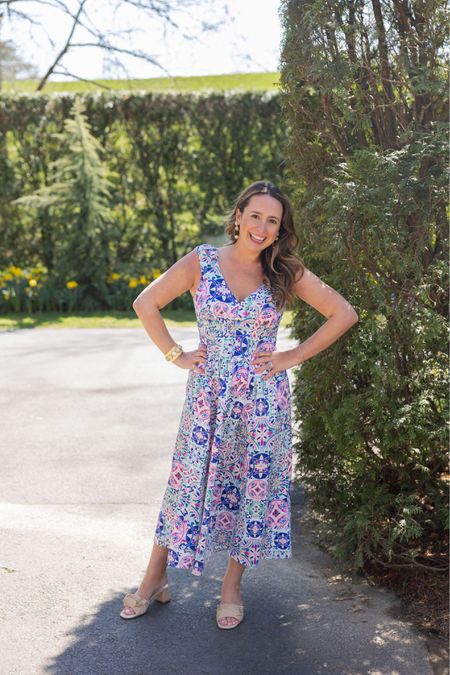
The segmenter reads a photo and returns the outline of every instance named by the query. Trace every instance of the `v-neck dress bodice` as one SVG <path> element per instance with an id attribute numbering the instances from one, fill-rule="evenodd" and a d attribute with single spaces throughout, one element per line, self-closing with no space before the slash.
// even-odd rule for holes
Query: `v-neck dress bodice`
<path id="1" fill-rule="evenodd" d="M 263 282 L 252 292 L 247 295 L 244 299 L 238 300 L 236 296 L 232 291 L 223 274 L 220 263 L 218 249 L 217 247 L 211 247 L 216 265 L 217 271 L 219 275 L 219 279 L 222 283 L 223 288 L 223 292 L 222 297 L 224 297 L 226 301 L 230 302 L 235 301 L 239 305 L 243 304 L 243 303 L 252 298 L 259 292 L 261 288 L 265 287 Z"/>
<path id="2" fill-rule="evenodd" d="M 256 373 L 251 362 L 254 351 L 274 351 L 282 313 L 277 309 L 269 287 L 263 284 L 241 301 L 236 300 L 220 269 L 217 247 L 202 243 L 196 249 L 200 261 L 201 279 L 193 299 L 200 339 L 206 348 L 206 367 L 203 373 L 189 371 L 183 408 L 169 477 L 155 531 L 155 542 L 169 549 L 168 566 L 190 569 L 194 575 L 201 575 L 212 551 L 225 550 L 239 563 L 255 567 L 262 558 L 291 558 L 291 533 L 290 498 L 292 459 L 291 396 L 287 371 L 282 371 L 264 381 L 262 372 Z"/>

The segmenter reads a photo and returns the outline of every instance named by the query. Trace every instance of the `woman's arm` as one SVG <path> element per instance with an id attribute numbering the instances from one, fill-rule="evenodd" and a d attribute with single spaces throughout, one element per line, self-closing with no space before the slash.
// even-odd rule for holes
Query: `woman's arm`
<path id="1" fill-rule="evenodd" d="M 142 291 L 134 301 L 132 306 L 142 323 L 149 337 L 165 355 L 176 343 L 170 334 L 160 312 L 160 310 L 174 299 L 195 286 L 200 277 L 200 265 L 197 253 L 194 249 L 180 259 Z M 202 360 L 199 349 L 192 352 L 186 352 L 177 357 L 173 363 L 183 368 L 189 368 L 194 365 L 192 360 L 195 355 L 195 362 Z M 205 348 L 199 348 L 202 354 L 204 350 L 206 359 L 206 352 Z"/>
<path id="2" fill-rule="evenodd" d="M 305 268 L 303 276 L 294 284 L 294 291 L 296 295 L 318 311 L 328 319 L 324 324 L 307 339 L 292 350 L 296 363 L 301 363 L 321 352 L 332 344 L 360 319 L 352 306 L 335 290 L 328 285 L 309 270 Z"/>

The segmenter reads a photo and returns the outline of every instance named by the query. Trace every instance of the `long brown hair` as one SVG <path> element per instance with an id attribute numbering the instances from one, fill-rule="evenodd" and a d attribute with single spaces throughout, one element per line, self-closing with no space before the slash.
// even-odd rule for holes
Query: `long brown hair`
<path id="1" fill-rule="evenodd" d="M 279 232 L 279 238 L 261 252 L 261 258 L 264 275 L 264 281 L 270 286 L 277 308 L 280 310 L 294 298 L 293 286 L 303 275 L 305 267 L 296 251 L 299 244 L 299 239 L 295 231 L 292 206 L 288 198 L 278 187 L 267 181 L 256 181 L 242 191 L 235 200 L 232 208 L 225 214 L 224 230 L 234 245 L 235 222 L 237 209 L 243 212 L 252 197 L 257 194 L 267 194 L 278 200 L 283 205 L 283 212 Z"/>

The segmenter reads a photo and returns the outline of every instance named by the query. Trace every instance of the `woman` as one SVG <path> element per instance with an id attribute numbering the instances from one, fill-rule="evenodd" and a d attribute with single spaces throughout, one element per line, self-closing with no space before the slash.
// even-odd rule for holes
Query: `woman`
<path id="1" fill-rule="evenodd" d="M 189 370 L 184 405 L 172 460 L 172 465 L 155 532 L 153 548 L 145 575 L 137 591 L 126 595 L 121 616 L 129 620 L 145 613 L 152 599 L 169 602 L 167 567 L 189 568 L 194 575 L 201 575 L 209 555 L 215 550 L 227 550 L 229 554 L 227 569 L 222 582 L 221 600 L 216 612 L 218 628 L 229 629 L 236 627 L 243 619 L 243 606 L 240 590 L 241 578 L 246 567 L 257 565 L 262 558 L 291 558 L 290 499 L 292 451 L 290 391 L 287 370 L 314 356 L 332 344 L 358 320 L 357 314 L 345 299 L 306 268 L 296 254 L 299 241 L 294 229 L 292 207 L 287 197 L 274 185 L 259 180 L 242 191 L 226 219 L 225 231 L 232 243 L 219 248 L 206 244 L 199 245 L 148 286 L 134 301 L 133 306 L 151 339 L 174 365 Z M 306 341 L 287 351 L 276 351 L 277 331 L 285 306 L 296 295 L 329 319 Z M 159 310 L 187 290 L 193 295 L 201 343 L 196 350 L 185 352 L 172 340 Z"/>

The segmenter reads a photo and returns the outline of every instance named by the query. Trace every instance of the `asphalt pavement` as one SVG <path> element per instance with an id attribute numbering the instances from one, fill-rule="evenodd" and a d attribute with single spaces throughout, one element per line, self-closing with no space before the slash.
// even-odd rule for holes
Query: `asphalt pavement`
<path id="1" fill-rule="evenodd" d="M 183 403 L 188 372 L 166 362 L 142 329 L 27 329 L 0 333 L 1 423 L 0 454 L 0 585 L 2 602 L 0 640 L 0 675 L 152 675 L 261 675 L 270 674 L 311 675 L 430 675 L 435 671 L 424 639 L 402 615 L 398 598 L 386 589 L 370 587 L 362 578 L 350 579 L 313 542 L 301 486 L 292 490 L 293 558 L 286 560 L 266 560 L 244 573 L 242 590 L 246 618 L 236 630 L 223 631 L 216 627 L 215 612 L 228 553 L 218 551 L 211 556 L 201 578 L 181 569 L 168 568 L 172 599 L 166 606 L 152 603 L 146 616 L 127 622 L 119 617 L 124 593 L 135 590 L 146 568 L 161 500 L 164 492 Z M 169 329 L 186 350 L 198 345 L 197 328 Z M 277 345 L 280 350 L 294 344 L 282 329 Z"/>

